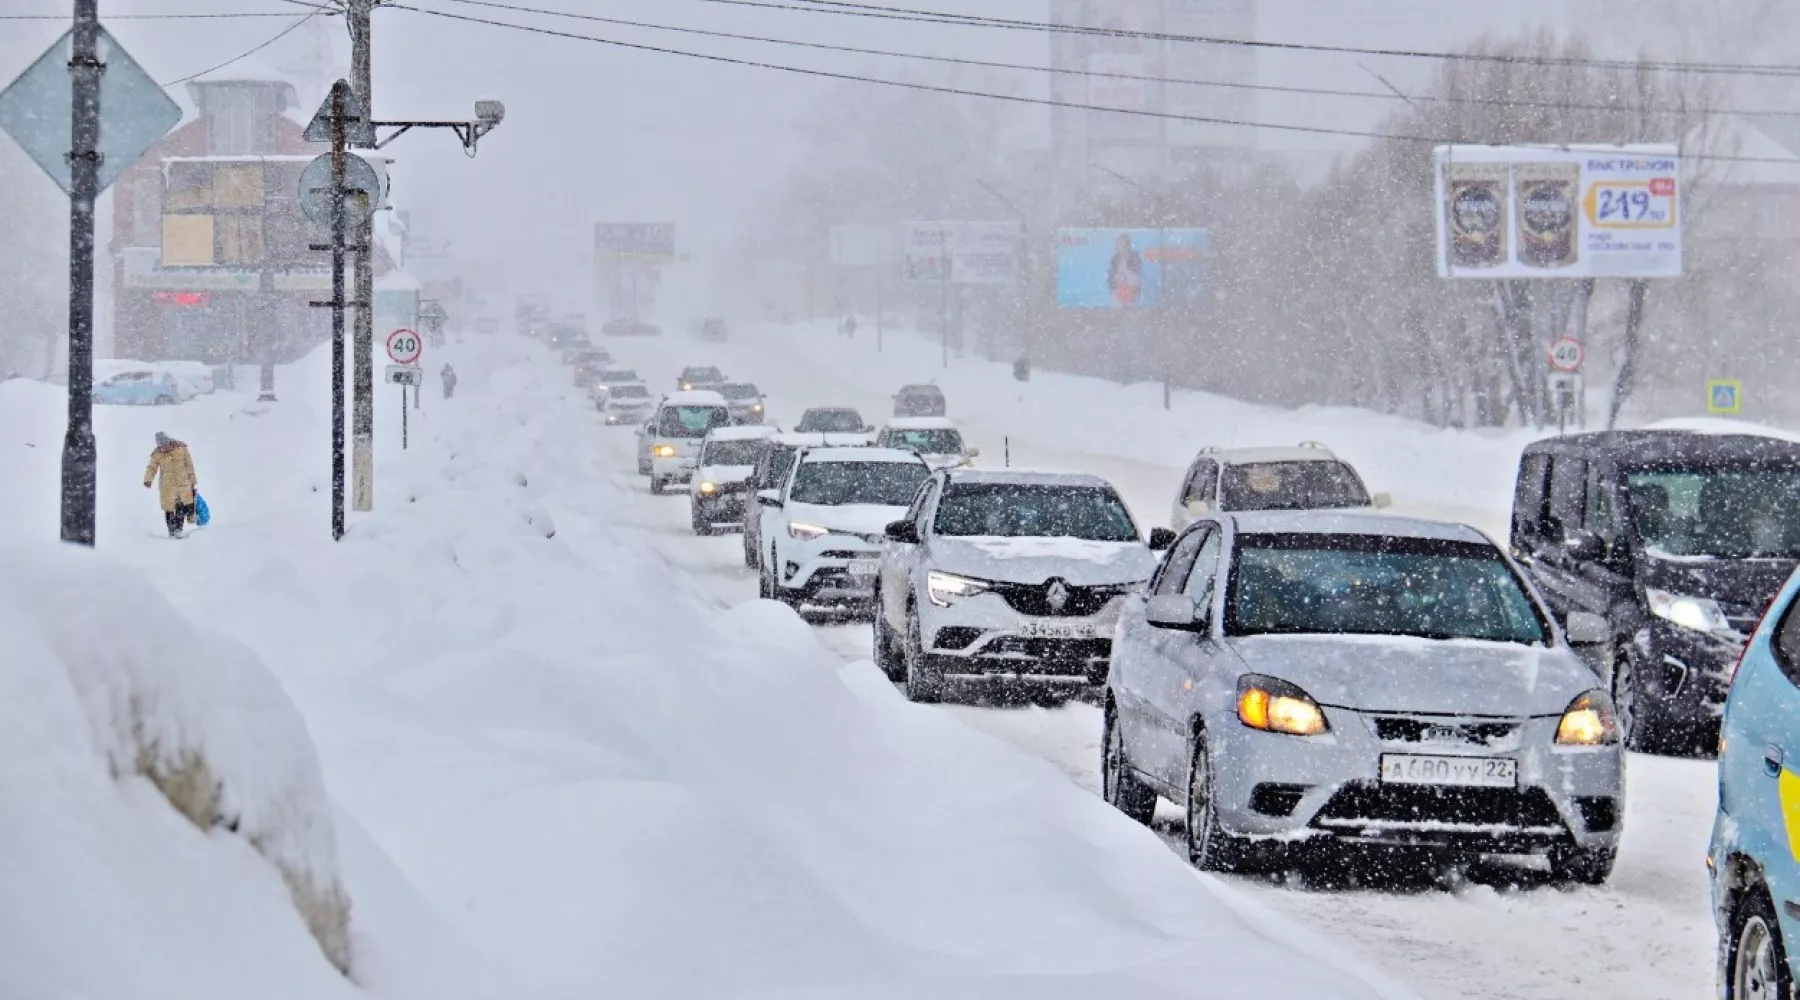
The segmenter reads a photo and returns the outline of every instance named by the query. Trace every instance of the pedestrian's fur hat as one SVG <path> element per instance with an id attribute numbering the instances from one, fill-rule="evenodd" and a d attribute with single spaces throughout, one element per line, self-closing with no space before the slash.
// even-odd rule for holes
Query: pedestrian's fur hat
<path id="1" fill-rule="evenodd" d="M 158 447 L 166 446 L 171 442 L 171 438 L 164 432 L 157 432 L 155 436 L 155 440 Z"/>

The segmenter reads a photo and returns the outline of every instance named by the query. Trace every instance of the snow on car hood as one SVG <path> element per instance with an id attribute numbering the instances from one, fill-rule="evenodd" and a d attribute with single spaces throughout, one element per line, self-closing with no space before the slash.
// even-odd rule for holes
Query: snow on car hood
<path id="1" fill-rule="evenodd" d="M 827 506 L 789 502 L 786 507 L 788 521 L 819 526 L 838 532 L 880 536 L 885 533 L 887 525 L 906 516 L 907 508 L 893 506 L 862 504 Z"/>
<path id="2" fill-rule="evenodd" d="M 1471 640 L 1438 640 L 1401 636 L 1269 636 L 1238 637 L 1229 641 L 1251 671 L 1296 683 L 1321 704 L 1364 711 L 1511 716 L 1559 716 L 1577 696 L 1601 685 L 1592 672 L 1566 647 L 1550 648 Z"/>
<path id="3" fill-rule="evenodd" d="M 1001 537 L 993 536 L 953 537 L 936 536 L 929 540 L 931 565 L 943 571 L 973 578 L 1007 583 L 1040 584 L 1054 577 L 1076 585 L 1100 585 L 1142 582 L 1150 578 L 1157 560 L 1142 542 L 1105 542 L 1063 537 Z"/>

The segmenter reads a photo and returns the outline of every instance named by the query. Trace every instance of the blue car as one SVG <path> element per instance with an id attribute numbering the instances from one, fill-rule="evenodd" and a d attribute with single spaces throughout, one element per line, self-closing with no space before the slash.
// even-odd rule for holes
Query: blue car
<path id="1" fill-rule="evenodd" d="M 118 373 L 96 384 L 92 393 L 95 403 L 131 405 L 172 405 L 181 402 L 181 390 L 175 378 L 171 373 L 139 370 Z"/>
<path id="2" fill-rule="evenodd" d="M 1795 977 L 1789 941 L 1800 942 L 1800 599 L 1800 573 L 1788 580 L 1753 633 L 1733 676 L 1722 719 L 1719 759 L 1719 804 L 1707 860 L 1719 942 L 1719 995 L 1726 1000 L 1790 1000 Z"/>

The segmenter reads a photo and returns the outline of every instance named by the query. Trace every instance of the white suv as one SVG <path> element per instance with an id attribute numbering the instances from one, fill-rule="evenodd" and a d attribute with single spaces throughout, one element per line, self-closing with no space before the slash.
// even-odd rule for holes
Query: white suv
<path id="1" fill-rule="evenodd" d="M 637 442 L 639 474 L 649 476 L 652 494 L 661 494 L 669 484 L 689 482 L 697 463 L 701 444 L 709 431 L 731 425 L 729 408 L 722 396 L 710 391 L 675 392 L 662 398 L 648 421 L 639 429 Z"/>
<path id="2" fill-rule="evenodd" d="M 874 661 L 916 701 L 938 701 L 947 677 L 1017 680 L 1092 688 L 1106 681 L 1115 624 L 1127 595 L 1142 588 L 1157 565 L 1152 548 L 1165 548 L 1175 536 L 1164 528 L 1153 529 L 1148 543 L 1116 490 L 1105 479 L 1083 474 L 961 469 L 936 472 L 905 517 L 888 526 L 881 564 L 874 634 Z"/>
<path id="3" fill-rule="evenodd" d="M 1389 507 L 1391 500 L 1385 493 L 1370 494 L 1356 470 L 1321 444 L 1307 441 L 1298 446 L 1227 449 L 1202 448 L 1185 475 L 1172 507 L 1171 527 L 1178 532 L 1199 516 L 1212 513 L 1274 510 L 1372 509 Z"/>
<path id="4" fill-rule="evenodd" d="M 886 526 L 904 514 L 932 472 L 923 459 L 913 452 L 869 447 L 828 447 L 801 451 L 781 487 L 757 494 L 761 508 L 760 543 L 762 547 L 759 576 L 761 596 L 793 605 L 867 606 L 874 598 L 875 582 Z"/>

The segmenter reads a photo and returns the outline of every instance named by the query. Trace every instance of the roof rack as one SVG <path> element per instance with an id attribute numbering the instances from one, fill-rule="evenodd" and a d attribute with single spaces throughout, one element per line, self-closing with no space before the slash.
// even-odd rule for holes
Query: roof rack
<path id="1" fill-rule="evenodd" d="M 1321 442 L 1308 440 L 1300 442 L 1299 447 L 1303 448 L 1320 450 L 1330 452 L 1329 448 Z"/>

